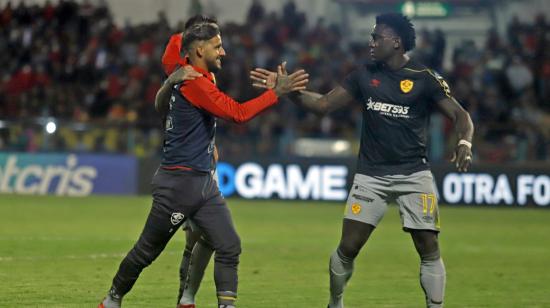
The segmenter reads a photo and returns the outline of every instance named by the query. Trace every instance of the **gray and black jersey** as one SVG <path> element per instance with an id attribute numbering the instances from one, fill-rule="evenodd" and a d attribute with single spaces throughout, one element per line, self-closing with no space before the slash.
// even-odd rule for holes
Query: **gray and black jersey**
<path id="1" fill-rule="evenodd" d="M 422 65 L 410 60 L 405 66 L 397 70 L 392 70 L 383 64 L 369 63 L 351 72 L 343 81 L 342 86 L 361 104 L 363 119 L 357 169 L 358 173 L 373 176 L 400 174 L 405 175 L 420 171 L 429 169 L 426 153 L 427 133 L 430 114 L 438 101 L 451 96 L 448 85 L 440 75 Z"/>

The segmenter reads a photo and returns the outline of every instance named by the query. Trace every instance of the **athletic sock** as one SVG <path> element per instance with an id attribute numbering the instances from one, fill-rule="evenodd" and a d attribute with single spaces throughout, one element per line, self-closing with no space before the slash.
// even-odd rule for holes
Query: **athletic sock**
<path id="1" fill-rule="evenodd" d="M 353 259 L 345 256 L 337 249 L 331 256 L 329 265 L 330 281 L 330 289 L 329 308 L 339 308 L 343 307 L 343 295 L 344 289 L 348 281 L 351 277 L 353 272 Z"/>
<path id="2" fill-rule="evenodd" d="M 434 260 L 421 260 L 420 271 L 420 281 L 426 297 L 426 304 L 428 308 L 432 308 L 443 307 L 444 292 L 445 286 L 446 274 L 444 264 L 441 258 L 438 258 Z"/>
<path id="3" fill-rule="evenodd" d="M 235 308 L 235 301 L 237 296 L 235 292 L 229 291 L 219 291 L 221 292 L 217 292 L 218 302 L 218 307 L 221 308 Z"/>
<path id="4" fill-rule="evenodd" d="M 177 299 L 177 303 L 179 304 L 182 297 L 183 293 L 187 280 L 190 265 L 192 252 L 193 247 L 189 248 L 188 247 L 186 242 L 186 246 L 184 250 L 182 261 L 180 265 L 180 285 Z"/>
<path id="5" fill-rule="evenodd" d="M 104 308 L 120 308 L 121 306 L 122 296 L 120 296 L 117 292 L 113 285 L 109 291 L 107 295 L 103 301 L 102 302 Z"/>
<path id="6" fill-rule="evenodd" d="M 187 275 L 187 280 L 180 300 L 180 304 L 195 304 L 195 296 L 197 293 L 204 275 L 205 270 L 208 264 L 213 253 L 213 250 L 204 240 L 200 239 L 195 245 L 192 252 L 190 259 L 189 269 Z"/>

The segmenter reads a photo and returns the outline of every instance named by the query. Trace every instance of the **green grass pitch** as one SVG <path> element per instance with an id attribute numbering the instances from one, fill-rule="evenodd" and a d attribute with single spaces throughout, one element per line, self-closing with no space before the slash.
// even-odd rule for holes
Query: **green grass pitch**
<path id="1" fill-rule="evenodd" d="M 150 206 L 150 197 L 93 197 L 79 198 L 0 195 L 0 307 L 95 307 L 107 290 L 120 261 L 138 237 Z M 447 270 L 446 307 L 550 307 L 550 211 L 542 209 L 485 208 L 442 206 L 441 247 Z M 339 203 L 230 200 L 229 205 L 242 240 L 243 252 L 239 269 L 239 307 L 326 307 L 328 292 L 327 260 L 339 241 L 343 205 Z M 401 231 L 398 210 L 393 206 L 356 261 L 356 269 L 345 296 L 346 307 L 423 307 L 423 296 L 418 281 L 418 259 L 408 234 Z M 184 232 L 178 232 L 158 259 L 144 271 L 133 289 L 124 299 L 125 307 L 175 307 L 178 282 L 178 269 L 184 243 Z M 211 262 L 197 299 L 198 307 L 215 307 L 215 294 Z"/>

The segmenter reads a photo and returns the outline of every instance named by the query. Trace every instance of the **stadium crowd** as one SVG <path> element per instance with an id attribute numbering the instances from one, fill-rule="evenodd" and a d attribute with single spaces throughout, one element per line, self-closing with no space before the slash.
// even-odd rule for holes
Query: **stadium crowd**
<path id="1" fill-rule="evenodd" d="M 172 28 L 163 13 L 159 12 L 157 21 L 149 24 L 117 26 L 107 6 L 62 0 L 58 2 L 46 2 L 43 6 L 7 3 L 0 11 L 0 151 L 89 151 L 128 152 L 142 157 L 157 154 L 162 141 L 160 120 L 153 107 L 155 94 L 164 77 L 159 63 L 169 36 L 183 28 L 182 22 Z M 438 70 L 446 77 L 456 98 L 470 112 L 476 126 L 475 153 L 477 161 L 492 162 L 550 160 L 550 53 L 549 24 L 541 15 L 531 24 L 520 23 L 517 17 L 510 22 L 506 37 L 501 37 L 494 31 L 488 33 L 485 46 L 476 46 L 472 41 L 465 41 L 453 51 L 452 69 L 443 71 L 442 61 L 446 46 L 444 32 L 420 30 L 413 57 Z M 297 10 L 292 1 L 286 3 L 281 13 L 268 13 L 259 1 L 253 1 L 244 24 L 229 23 L 222 26 L 224 46 L 228 53 L 223 62 L 223 68 L 217 76 L 219 87 L 240 101 L 253 97 L 258 92 L 251 87 L 248 76 L 253 67 L 275 68 L 284 58 L 290 68 L 304 68 L 311 74 L 310 87 L 322 92 L 331 88 L 356 66 L 368 58 L 367 40 L 359 44 L 345 42 L 339 26 L 327 25 L 322 19 L 308 24 L 306 14 Z M 360 105 L 320 118 L 285 101 L 246 125 L 219 123 L 217 142 L 222 156 L 265 155 L 285 155 L 289 153 L 293 141 L 300 137 L 341 138 L 357 142 L 360 128 Z M 446 159 L 454 145 L 450 124 L 437 117 L 432 122 L 431 152 L 434 160 Z M 44 134 L 42 126 L 50 117 L 58 123 L 58 130 L 52 135 Z"/>

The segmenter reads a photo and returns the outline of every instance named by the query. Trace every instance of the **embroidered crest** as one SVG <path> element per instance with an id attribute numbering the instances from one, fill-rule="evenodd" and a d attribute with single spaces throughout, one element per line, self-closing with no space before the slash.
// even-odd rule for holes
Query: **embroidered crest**
<path id="1" fill-rule="evenodd" d="M 358 215 L 361 211 L 361 205 L 357 203 L 353 203 L 355 204 L 352 204 L 351 209 L 352 213 L 356 215 Z"/>
<path id="2" fill-rule="evenodd" d="M 400 88 L 403 93 L 409 93 L 412 89 L 414 85 L 414 82 L 408 79 L 407 79 L 400 81 Z"/>
<path id="3" fill-rule="evenodd" d="M 177 213 L 172 213 L 171 218 L 171 223 L 174 225 L 178 225 L 184 218 L 184 214 L 176 212 Z"/>

